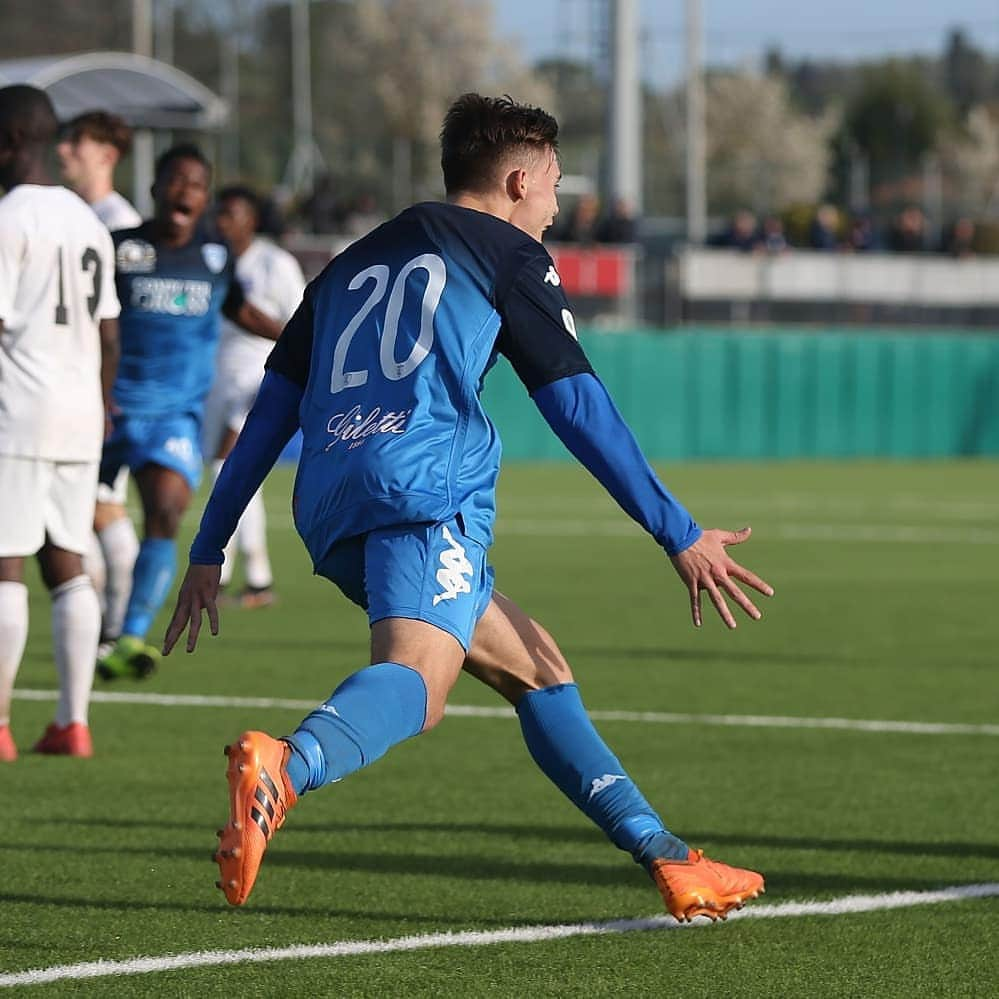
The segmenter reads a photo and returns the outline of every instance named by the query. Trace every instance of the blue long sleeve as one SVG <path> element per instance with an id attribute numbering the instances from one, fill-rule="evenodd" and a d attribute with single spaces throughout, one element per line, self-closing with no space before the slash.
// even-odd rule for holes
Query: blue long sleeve
<path id="1" fill-rule="evenodd" d="M 531 396 L 545 420 L 570 451 L 606 489 L 626 513 L 654 537 L 670 556 L 685 550 L 701 536 L 702 531 L 687 511 L 662 484 L 644 456 L 636 440 L 601 382 L 593 374 L 583 373 L 557 380 L 536 390 Z"/>
<path id="2" fill-rule="evenodd" d="M 262 483 L 299 425 L 298 412 L 303 390 L 299 385 L 269 369 L 265 374 L 256 399 L 235 445 L 223 465 L 204 512 L 199 529 L 190 550 L 191 564 L 220 564 L 224 561 L 223 550 L 231 537 L 246 506 Z"/>

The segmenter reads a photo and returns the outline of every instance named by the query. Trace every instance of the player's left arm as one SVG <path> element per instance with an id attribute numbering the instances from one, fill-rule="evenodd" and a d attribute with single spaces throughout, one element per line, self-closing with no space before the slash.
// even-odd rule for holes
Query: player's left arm
<path id="1" fill-rule="evenodd" d="M 706 591 L 728 627 L 737 626 L 721 592 L 726 593 L 755 620 L 761 613 L 738 586 L 736 579 L 770 596 L 770 586 L 734 561 L 724 549 L 749 537 L 749 528 L 739 532 L 701 529 L 680 502 L 666 489 L 642 453 L 638 443 L 592 368 L 577 340 L 574 321 L 553 266 L 545 253 L 525 263 L 503 294 L 502 310 L 504 322 L 498 343 L 499 349 L 508 357 L 546 421 L 574 456 L 596 477 L 622 508 L 662 545 L 690 594 L 693 622 L 701 626 L 700 593 Z"/>
<path id="2" fill-rule="evenodd" d="M 104 318 L 99 321 L 99 330 L 101 350 L 101 376 L 102 394 L 106 419 L 106 430 L 110 432 L 113 408 L 113 402 L 112 391 L 117 372 L 120 356 L 119 324 L 117 318 Z"/>
<path id="3" fill-rule="evenodd" d="M 12 316 L 26 250 L 26 238 L 22 228 L 9 218 L 9 213 L 4 212 L 0 217 L 0 336 L 5 333 L 5 323 Z"/>

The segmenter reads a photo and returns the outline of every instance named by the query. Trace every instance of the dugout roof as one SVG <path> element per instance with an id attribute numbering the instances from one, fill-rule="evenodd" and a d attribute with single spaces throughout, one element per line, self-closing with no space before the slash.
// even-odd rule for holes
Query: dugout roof
<path id="1" fill-rule="evenodd" d="M 0 85 L 31 84 L 47 92 L 60 119 L 67 120 L 82 112 L 99 109 L 118 114 L 134 127 L 155 129 L 216 130 L 226 123 L 228 108 L 224 101 L 192 77 L 163 62 L 131 53 L 111 52 L 92 52 L 79 54 L 0 61 Z"/>

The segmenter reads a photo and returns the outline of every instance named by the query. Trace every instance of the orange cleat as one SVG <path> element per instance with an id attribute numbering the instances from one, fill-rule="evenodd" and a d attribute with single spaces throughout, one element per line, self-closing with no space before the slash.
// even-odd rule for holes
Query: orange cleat
<path id="1" fill-rule="evenodd" d="M 18 756 L 18 752 L 9 725 L 0 725 L 0 762 L 13 762 L 17 760 Z"/>
<path id="2" fill-rule="evenodd" d="M 660 859 L 652 862 L 651 873 L 669 912 L 680 922 L 691 921 L 694 916 L 703 915 L 713 920 L 724 919 L 731 910 L 742 908 L 745 902 L 755 898 L 765 891 L 763 876 L 755 872 L 730 866 L 704 857 L 702 850 L 689 852 L 686 861 Z"/>
<path id="3" fill-rule="evenodd" d="M 88 726 L 78 722 L 74 722 L 67 726 L 61 727 L 54 723 L 50 724 L 33 748 L 33 752 L 51 755 L 63 755 L 82 758 L 90 758 L 93 754 L 91 735 Z"/>
<path id="4" fill-rule="evenodd" d="M 221 843 L 214 857 L 219 866 L 221 879 L 215 883 L 224 893 L 228 902 L 235 906 L 244 904 L 252 889 L 268 843 L 274 833 L 284 822 L 287 811 L 295 805 L 297 796 L 288 779 L 285 764 L 291 749 L 287 744 L 258 731 L 247 731 L 233 744 L 224 748 L 229 760 L 226 773 L 230 795 L 230 818 L 226 826 L 217 833 Z"/>

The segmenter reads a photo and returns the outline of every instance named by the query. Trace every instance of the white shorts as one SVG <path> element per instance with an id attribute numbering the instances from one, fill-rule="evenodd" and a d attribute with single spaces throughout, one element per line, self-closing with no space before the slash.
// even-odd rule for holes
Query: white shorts
<path id="1" fill-rule="evenodd" d="M 128 467 L 124 466 L 118 471 L 113 484 L 109 485 L 99 482 L 97 492 L 97 502 L 103 504 L 113 504 L 124 507 L 127 503 L 129 471 Z"/>
<path id="2" fill-rule="evenodd" d="M 239 370 L 224 370 L 220 368 L 205 404 L 202 437 L 203 452 L 207 462 L 215 459 L 226 432 L 230 430 L 238 434 L 241 430 L 258 393 L 262 376 L 261 370 L 256 367 Z"/>
<path id="3" fill-rule="evenodd" d="M 88 550 L 92 532 L 97 486 L 98 462 L 62 462 L 0 455 L 0 557 L 28 557 L 38 552 L 48 540 L 57 547 L 80 554 Z"/>

